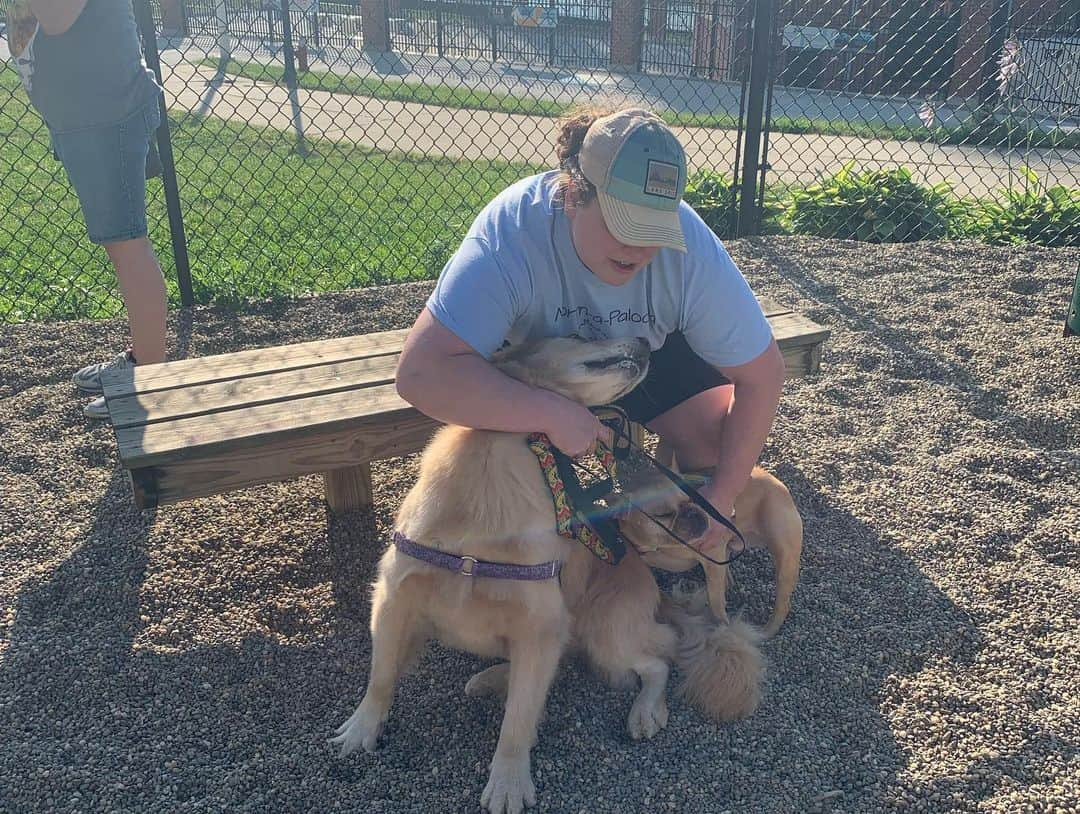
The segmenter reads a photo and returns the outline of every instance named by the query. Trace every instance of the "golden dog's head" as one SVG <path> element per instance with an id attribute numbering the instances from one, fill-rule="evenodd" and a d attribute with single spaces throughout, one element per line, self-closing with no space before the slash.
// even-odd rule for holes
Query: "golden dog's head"
<path id="1" fill-rule="evenodd" d="M 624 501 L 619 515 L 619 529 L 651 566 L 674 572 L 689 570 L 702 560 L 695 551 L 677 542 L 665 529 L 669 530 L 692 546 L 705 534 L 709 524 L 708 515 L 658 471 L 646 471 L 635 475 L 626 486 L 629 502 Z M 700 488 L 706 479 L 695 476 L 686 476 L 687 481 L 696 488 Z M 664 527 L 659 527 L 638 509 L 643 509 Z"/>
<path id="2" fill-rule="evenodd" d="M 587 406 L 596 406 L 611 403 L 633 390 L 645 376 L 648 369 L 650 350 L 649 342 L 642 338 L 607 339 L 591 341 L 576 337 L 553 337 L 526 343 L 495 355 L 493 363 L 507 375 L 532 386 L 550 390 Z"/>

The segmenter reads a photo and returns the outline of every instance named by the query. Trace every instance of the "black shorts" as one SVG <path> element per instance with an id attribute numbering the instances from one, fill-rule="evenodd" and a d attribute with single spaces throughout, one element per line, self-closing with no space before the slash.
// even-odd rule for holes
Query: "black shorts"
<path id="1" fill-rule="evenodd" d="M 730 383 L 720 372 L 693 351 L 680 331 L 668 335 L 663 346 L 651 354 L 648 373 L 643 381 L 631 392 L 617 401 L 616 405 L 626 411 L 631 420 L 645 424 L 692 397 L 707 390 Z"/>

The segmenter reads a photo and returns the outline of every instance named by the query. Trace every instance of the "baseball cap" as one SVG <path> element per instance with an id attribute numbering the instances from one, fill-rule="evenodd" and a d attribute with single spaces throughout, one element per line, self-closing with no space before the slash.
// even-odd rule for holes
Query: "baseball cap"
<path id="1" fill-rule="evenodd" d="M 663 121 L 647 110 L 634 108 L 597 118 L 587 131 L 578 156 L 579 166 L 586 179 L 595 186 L 604 222 L 614 237 L 627 245 L 668 247 L 686 252 L 686 244 L 679 218 L 679 204 L 685 191 L 687 172 L 685 153 L 679 141 Z"/>

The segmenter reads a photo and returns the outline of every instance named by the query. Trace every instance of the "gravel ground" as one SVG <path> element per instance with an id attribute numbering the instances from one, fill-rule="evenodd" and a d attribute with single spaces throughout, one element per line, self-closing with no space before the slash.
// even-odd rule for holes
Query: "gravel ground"
<path id="1" fill-rule="evenodd" d="M 747 721 L 717 727 L 675 700 L 668 728 L 649 743 L 633 744 L 623 731 L 632 693 L 609 690 L 571 662 L 556 680 L 533 759 L 541 812 L 1078 811 L 1080 784 L 1077 624 L 1080 572 L 1080 342 L 1060 335 L 1080 252 L 949 244 L 885 246 L 786 238 L 736 241 L 730 247 L 756 289 L 832 328 L 820 376 L 789 383 L 764 461 L 790 486 L 806 522 L 806 549 L 792 615 L 778 637 L 765 645 L 770 670 L 762 708 Z M 400 499 L 415 477 L 416 456 L 375 465 L 376 512 L 329 518 L 316 476 L 140 514 L 133 507 L 110 429 L 83 420 L 69 377 L 73 369 L 123 341 L 123 324 L 98 322 L 0 328 L 0 597 L 0 811 L 305 811 L 436 812 L 476 810 L 501 712 L 492 701 L 467 702 L 461 687 L 482 662 L 436 646 L 401 686 L 380 753 L 338 760 L 324 741 L 359 700 L 369 659 L 367 588 Z M 178 354 L 195 355 L 408 325 L 423 301 L 429 282 L 248 307 L 243 316 L 205 307 L 172 321 Z M 770 603 L 771 573 L 764 554 L 740 562 L 730 600 L 761 621 Z"/>

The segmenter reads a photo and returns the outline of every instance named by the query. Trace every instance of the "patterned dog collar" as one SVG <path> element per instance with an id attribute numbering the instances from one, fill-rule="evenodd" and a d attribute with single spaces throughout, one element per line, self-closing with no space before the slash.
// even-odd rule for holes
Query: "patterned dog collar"
<path id="1" fill-rule="evenodd" d="M 545 433 L 533 433 L 528 436 L 528 446 L 536 456 L 552 494 L 558 533 L 565 538 L 577 541 L 603 562 L 613 565 L 618 563 L 625 554 L 625 543 L 613 521 L 607 518 L 593 518 L 592 523 L 571 500 L 563 477 L 560 473 L 555 449 Z M 596 452 L 597 458 L 613 484 L 616 476 L 616 462 L 613 451 L 598 441 Z M 598 533 L 593 524 L 599 525 L 604 533 Z M 568 476 L 577 478 L 570 471 Z M 580 484 L 574 483 L 579 491 Z"/>

